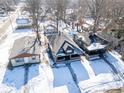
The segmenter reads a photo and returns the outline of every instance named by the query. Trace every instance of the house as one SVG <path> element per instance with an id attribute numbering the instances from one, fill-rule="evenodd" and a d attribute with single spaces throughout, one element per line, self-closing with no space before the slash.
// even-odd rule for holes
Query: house
<path id="1" fill-rule="evenodd" d="M 74 36 L 74 40 L 80 47 L 80 48 L 84 50 L 86 55 L 88 58 L 97 56 L 105 52 L 108 46 L 109 46 L 109 42 L 100 36 L 99 34 L 95 33 L 95 34 L 87 32 L 83 32 L 81 33 L 80 33 Z"/>
<path id="2" fill-rule="evenodd" d="M 58 34 L 56 26 L 52 25 L 47 25 L 45 28 L 44 34 L 47 36 L 50 35 L 54 35 Z"/>
<path id="3" fill-rule="evenodd" d="M 16 19 L 17 29 L 20 29 L 31 28 L 32 24 L 32 21 L 28 18 L 18 18 Z"/>
<path id="4" fill-rule="evenodd" d="M 21 38 L 20 38 L 16 40 L 15 41 L 13 47 L 12 47 L 9 59 L 10 63 L 11 61 L 12 66 L 18 66 L 27 64 L 38 63 L 40 62 L 40 48 L 39 44 L 36 43 L 35 46 L 36 47 L 30 48 L 33 44 L 35 40 L 35 37 L 33 36 L 26 36 Z"/>
<path id="5" fill-rule="evenodd" d="M 61 32 L 60 31 L 58 35 L 48 36 L 49 43 L 49 47 L 51 51 L 51 54 L 53 58 L 54 62 L 60 63 L 62 62 L 66 62 L 70 61 L 68 62 L 73 61 L 80 60 L 80 56 L 84 53 L 83 52 L 73 40 L 65 34 Z"/>

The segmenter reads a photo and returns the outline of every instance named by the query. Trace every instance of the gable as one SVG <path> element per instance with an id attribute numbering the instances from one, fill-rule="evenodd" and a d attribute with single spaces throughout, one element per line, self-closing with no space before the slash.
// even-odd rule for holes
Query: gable
<path id="1" fill-rule="evenodd" d="M 68 46 L 66 50 L 65 49 L 66 53 L 67 54 L 74 53 L 74 48 L 73 48 L 69 46 Z"/>
<path id="2" fill-rule="evenodd" d="M 78 53 L 79 50 L 80 52 L 80 50 L 67 41 L 65 41 L 60 48 L 57 53 L 58 54 L 62 53 L 67 54 L 74 53 L 74 52 Z M 78 50 L 78 51 L 77 52 L 77 50 Z"/>
<path id="3" fill-rule="evenodd" d="M 61 50 L 61 52 L 63 52 L 62 49 L 66 50 L 68 46 L 75 50 L 76 52 L 78 49 L 79 52 L 77 53 L 83 54 L 83 50 L 81 49 L 80 48 L 73 40 L 73 39 L 68 36 L 65 34 L 60 32 L 58 35 L 52 35 L 49 39 L 50 44 L 51 46 L 52 54 L 55 55 L 59 54 Z M 69 47 L 68 49 L 70 49 Z"/>

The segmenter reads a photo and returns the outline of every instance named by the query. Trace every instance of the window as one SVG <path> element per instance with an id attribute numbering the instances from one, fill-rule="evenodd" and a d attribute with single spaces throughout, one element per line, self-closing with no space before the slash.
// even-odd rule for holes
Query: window
<path id="1" fill-rule="evenodd" d="M 57 60 L 65 60 L 65 57 L 58 57 Z"/>
<path id="2" fill-rule="evenodd" d="M 16 58 L 15 61 L 18 62 L 24 62 L 24 59 L 22 58 Z"/>
<path id="3" fill-rule="evenodd" d="M 67 53 L 72 53 L 72 50 L 67 50 Z"/>
<path id="4" fill-rule="evenodd" d="M 77 54 L 73 55 L 71 55 L 72 58 L 81 57 Z"/>
<path id="5" fill-rule="evenodd" d="M 32 60 L 36 60 L 36 57 L 34 56 L 32 56 Z"/>

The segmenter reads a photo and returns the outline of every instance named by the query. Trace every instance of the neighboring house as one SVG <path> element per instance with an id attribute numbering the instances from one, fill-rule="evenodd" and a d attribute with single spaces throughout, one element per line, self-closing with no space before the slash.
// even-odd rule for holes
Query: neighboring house
<path id="1" fill-rule="evenodd" d="M 57 29 L 54 25 L 47 25 L 45 28 L 44 34 L 47 36 L 51 35 L 55 35 L 58 34 Z"/>
<path id="2" fill-rule="evenodd" d="M 18 18 L 16 19 L 17 29 L 20 29 L 31 28 L 32 24 L 31 20 L 28 18 Z"/>
<path id="3" fill-rule="evenodd" d="M 35 40 L 35 37 L 33 36 L 26 36 L 24 37 L 23 37 L 19 39 L 15 40 L 13 47 L 12 47 L 9 59 L 10 63 L 11 61 L 12 66 L 18 66 L 27 64 L 38 63 L 40 62 L 40 48 L 39 44 L 36 43 L 35 48 L 33 47 L 34 48 L 30 48 L 33 44 Z"/>
<path id="4" fill-rule="evenodd" d="M 51 51 L 51 55 L 52 55 L 54 61 L 58 63 L 71 61 L 80 60 L 80 56 L 84 53 L 83 52 L 73 40 L 69 37 L 63 33 L 61 32 L 60 31 L 58 35 L 48 36 L 49 42 L 49 46 Z"/>
<path id="5" fill-rule="evenodd" d="M 98 56 L 100 54 L 105 52 L 109 44 L 110 43 L 99 35 L 97 34 L 90 34 L 87 32 L 83 32 L 78 34 L 74 37 L 74 41 L 80 46 L 80 48 L 84 50 L 88 58 L 91 57 Z"/>

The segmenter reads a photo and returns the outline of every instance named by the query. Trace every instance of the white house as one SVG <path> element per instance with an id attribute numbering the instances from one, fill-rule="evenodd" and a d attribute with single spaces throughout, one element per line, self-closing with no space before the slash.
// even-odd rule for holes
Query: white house
<path id="1" fill-rule="evenodd" d="M 36 43 L 35 47 L 30 48 L 34 42 L 35 41 L 35 37 L 33 36 L 26 36 L 24 37 L 23 37 L 19 39 L 17 39 L 14 43 L 13 47 L 12 47 L 9 59 L 13 67 L 14 66 L 18 66 L 27 64 L 38 63 L 40 62 L 40 48 L 39 44 Z"/>
<path id="2" fill-rule="evenodd" d="M 58 34 L 56 26 L 52 25 L 47 25 L 45 28 L 44 34 L 47 36 L 52 35 L 54 35 Z"/>

